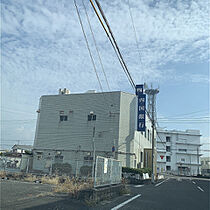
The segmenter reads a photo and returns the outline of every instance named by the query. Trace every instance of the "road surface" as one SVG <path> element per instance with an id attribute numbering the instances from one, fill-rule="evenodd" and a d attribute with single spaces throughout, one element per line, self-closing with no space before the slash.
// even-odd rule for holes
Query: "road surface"
<path id="1" fill-rule="evenodd" d="M 130 194 L 121 196 L 108 201 L 104 201 L 97 205 L 98 206 L 90 207 L 86 206 L 85 203 L 68 198 L 68 196 L 58 195 L 54 195 L 51 193 L 52 189 L 51 185 L 28 183 L 7 180 L 1 182 L 1 210 L 18 209 L 56 209 L 91 210 L 115 210 L 119 209 L 124 210 L 189 210 L 210 210 L 210 197 L 209 193 L 210 189 L 210 180 L 174 177 L 160 182 L 153 185 L 152 184 L 146 185 L 129 185 Z"/>

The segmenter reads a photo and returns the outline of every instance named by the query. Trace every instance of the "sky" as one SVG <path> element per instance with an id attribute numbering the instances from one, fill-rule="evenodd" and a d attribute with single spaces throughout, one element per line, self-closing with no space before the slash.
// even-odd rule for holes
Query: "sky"
<path id="1" fill-rule="evenodd" d="M 99 0 L 130 72 L 136 84 L 146 83 L 160 90 L 157 99 L 157 114 L 159 125 L 167 129 L 176 129 L 180 130 L 193 129 L 199 129 L 202 135 L 201 139 L 202 149 L 209 149 L 210 145 L 209 134 L 209 84 L 210 80 L 209 73 L 209 0 L 128 0 L 115 0 L 111 1 Z M 26 144 L 33 144 L 35 132 L 38 105 L 40 96 L 51 94 L 57 94 L 59 88 L 68 88 L 73 93 L 79 93 L 94 89 L 100 91 L 99 85 L 92 65 L 73 1 L 65 0 L 1 0 L 1 7 L 1 145 L 2 149 L 10 147 L 15 143 Z M 134 93 L 105 34 L 88 0 L 83 0 L 87 11 L 110 87 L 111 91 L 123 91 Z M 83 7 L 82 0 L 77 0 L 78 7 L 100 80 L 104 91 L 109 91 L 102 71 Z M 133 19 L 134 31 L 131 19 L 131 14 Z"/>

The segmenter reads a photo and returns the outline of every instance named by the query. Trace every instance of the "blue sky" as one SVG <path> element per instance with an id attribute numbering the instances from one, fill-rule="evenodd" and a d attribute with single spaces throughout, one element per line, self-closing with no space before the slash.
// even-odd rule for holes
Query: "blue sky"
<path id="1" fill-rule="evenodd" d="M 204 147 L 208 149 L 209 143 L 209 58 L 209 0 L 176 0 L 166 0 L 158 1 L 142 0 L 136 1 L 130 0 L 130 6 L 134 20 L 141 59 L 135 41 L 135 37 L 129 13 L 128 0 L 118 0 L 108 1 L 102 0 L 100 1 L 128 67 L 136 83 L 140 84 L 145 82 L 161 89 L 157 99 L 157 109 L 160 125 L 169 129 L 200 129 L 202 134 L 202 143 L 206 143 Z M 1 90 L 1 117 L 2 132 L 1 137 L 2 147 L 8 147 L 20 140 L 24 144 L 32 144 L 34 137 L 37 111 L 40 95 L 57 94 L 59 88 L 67 87 L 73 93 L 84 92 L 90 89 L 100 90 L 89 56 L 73 2 L 68 0 L 35 0 L 1 0 L 2 15 L 1 20 L 1 65 L 2 69 L 1 76 L 2 85 Z M 133 92 L 122 70 L 111 46 L 88 1 L 84 0 L 96 39 L 99 50 L 111 89 Z M 82 0 L 77 0 L 84 26 L 104 91 L 108 91 L 99 63 L 82 4 Z M 188 122 L 179 122 L 180 119 L 173 118 L 177 116 L 183 118 L 187 118 Z"/>

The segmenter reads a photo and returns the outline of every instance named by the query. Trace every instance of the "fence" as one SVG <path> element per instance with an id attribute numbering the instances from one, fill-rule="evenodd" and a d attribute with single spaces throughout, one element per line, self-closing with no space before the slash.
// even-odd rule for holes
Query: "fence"
<path id="1" fill-rule="evenodd" d="M 82 152 L 74 152 L 60 151 L 62 152 L 54 151 L 40 151 L 33 154 L 33 156 L 23 154 L 17 157 L 8 156 L 4 156 L 0 157 L 0 169 L 8 172 L 21 172 L 32 173 L 41 175 L 45 174 L 54 175 L 58 175 L 82 178 L 87 179 L 93 178 L 94 184 L 95 187 L 108 185 L 117 184 L 121 182 L 122 172 L 122 166 L 120 161 L 106 157 L 98 156 L 98 154 L 94 162 L 92 153 Z"/>
<path id="2" fill-rule="evenodd" d="M 98 187 L 108 185 L 121 183 L 122 173 L 122 165 L 120 161 L 114 159 L 101 157 L 102 156 L 97 156 L 96 160 L 95 169 L 94 187 Z"/>

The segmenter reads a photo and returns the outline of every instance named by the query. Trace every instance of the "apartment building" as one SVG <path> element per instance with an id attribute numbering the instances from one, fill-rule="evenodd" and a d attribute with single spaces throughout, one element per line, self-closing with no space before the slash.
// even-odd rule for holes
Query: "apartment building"
<path id="1" fill-rule="evenodd" d="M 201 167 L 200 158 L 201 155 L 200 150 L 200 137 L 201 135 L 199 130 L 188 130 L 184 131 L 170 130 L 157 129 L 157 172 L 161 173 L 162 172 L 168 172 L 173 174 L 186 175 L 195 175 L 200 174 L 200 165 Z"/>
<path id="2" fill-rule="evenodd" d="M 146 122 L 146 132 L 137 132 L 137 99 L 136 95 L 119 91 L 98 93 L 94 91 L 89 91 L 85 93 L 71 94 L 67 89 L 59 90 L 59 95 L 46 95 L 41 97 L 38 112 L 33 154 L 34 158 L 33 163 L 33 169 L 40 171 L 49 172 L 52 164 L 58 162 L 71 164 L 74 174 L 84 165 L 91 165 L 93 158 L 93 148 L 95 148 L 96 155 L 107 157 L 111 157 L 122 161 L 122 165 L 127 167 L 140 168 L 145 166 L 144 161 L 144 154 L 145 148 L 150 150 L 152 141 L 151 136 L 151 122 L 147 117 Z"/>
<path id="3" fill-rule="evenodd" d="M 204 176 L 210 176 L 210 157 L 201 157 L 201 174 Z"/>

